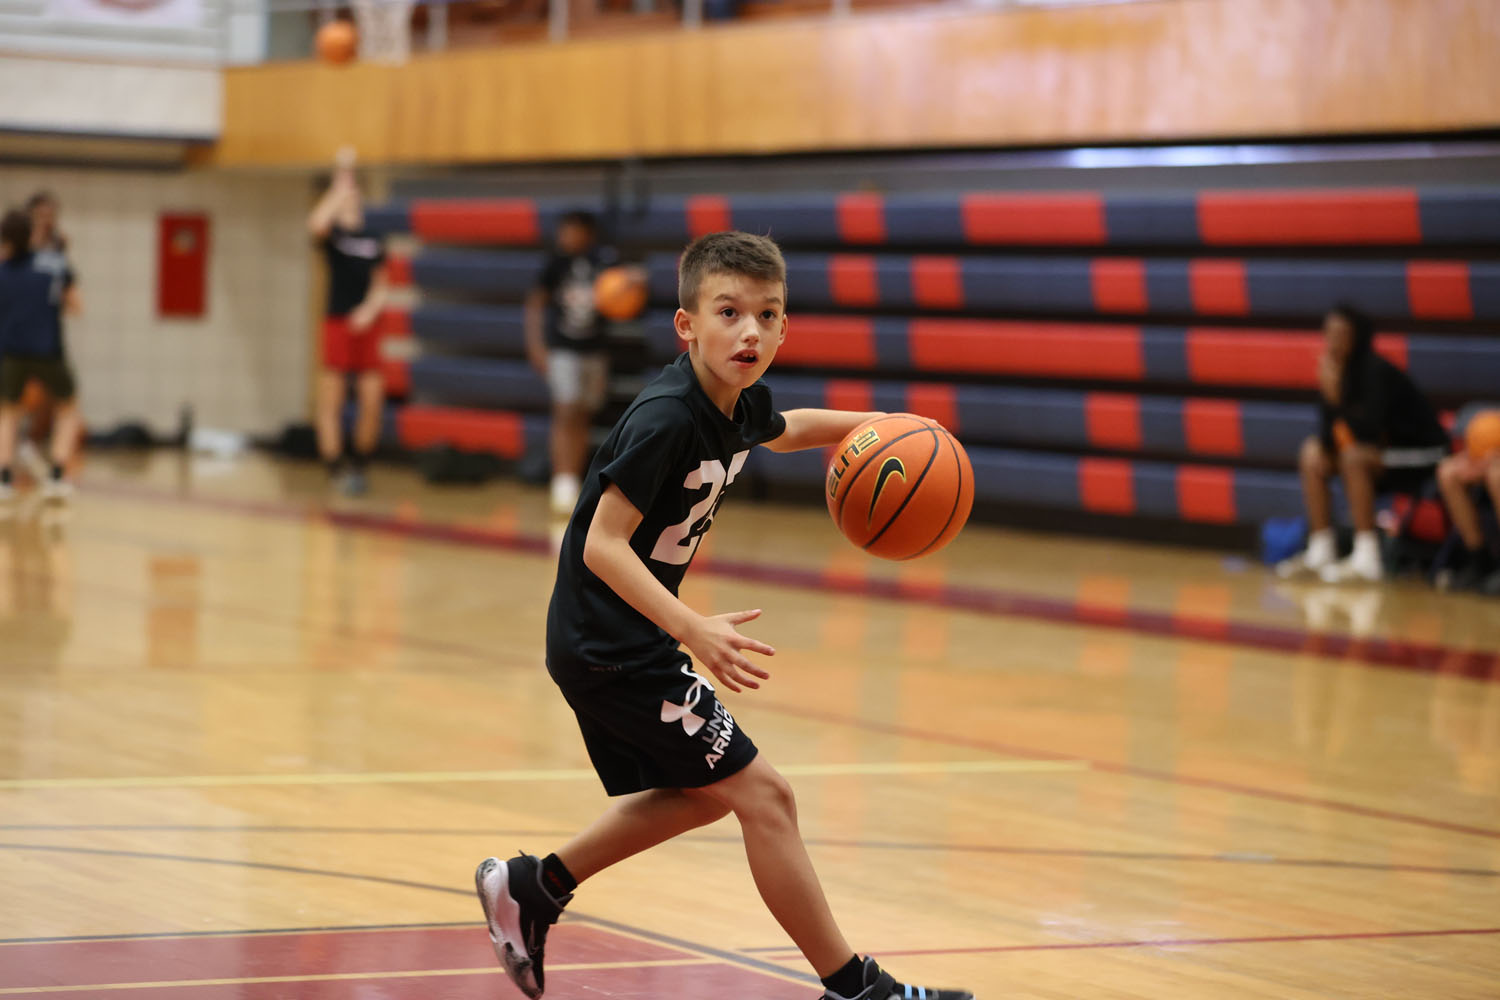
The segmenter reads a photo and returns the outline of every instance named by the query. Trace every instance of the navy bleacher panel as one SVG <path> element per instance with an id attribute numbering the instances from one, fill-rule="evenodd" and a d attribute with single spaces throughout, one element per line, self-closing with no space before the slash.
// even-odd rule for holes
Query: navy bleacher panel
<path id="1" fill-rule="evenodd" d="M 1493 244 L 1500 241 L 1500 192 L 1488 191 L 1434 189 L 1421 191 L 1419 202 L 1420 226 L 1424 243 L 1451 244 Z"/>
<path id="2" fill-rule="evenodd" d="M 1199 242 L 1199 228 L 1196 204 L 1190 196 L 1130 195 L 1108 195 L 1103 203 L 1109 244 L 1116 246 L 1193 246 Z"/>
<path id="3" fill-rule="evenodd" d="M 416 338 L 451 349 L 519 357 L 525 355 L 524 307 L 453 303 L 429 302 L 420 304 L 410 312 L 410 327 Z"/>
<path id="4" fill-rule="evenodd" d="M 1412 316 L 1408 301 L 1405 263 L 1381 261 L 1301 261 L 1255 260 L 1247 263 L 1245 269 L 1249 300 L 1255 315 L 1316 318 L 1322 316 L 1334 302 L 1344 301 L 1354 303 L 1377 318 L 1404 319 Z"/>
<path id="5" fill-rule="evenodd" d="M 958 196 L 908 196 L 891 196 L 886 199 L 884 216 L 887 235 L 886 243 L 895 246 L 955 246 L 964 243 L 964 226 Z"/>
<path id="6" fill-rule="evenodd" d="M 410 367 L 413 396 L 423 403 L 461 408 L 545 411 L 549 404 L 546 383 L 526 362 L 509 360 L 423 356 L 413 360 Z"/>
<path id="7" fill-rule="evenodd" d="M 1069 457 L 987 448 L 966 448 L 974 470 L 977 501 L 1043 506 L 1065 510 L 1077 510 L 1081 508 L 1076 459 Z"/>
<path id="8" fill-rule="evenodd" d="M 546 257 L 537 251 L 484 251 L 453 249 L 424 249 L 412 258 L 413 281 L 421 288 L 442 291 L 473 293 L 490 297 L 520 299 L 536 284 Z"/>
<path id="9" fill-rule="evenodd" d="M 1425 390 L 1453 397 L 1471 396 L 1480 397 L 1500 395 L 1500 337 L 1493 336 L 1464 338 L 1411 335 L 1407 339 L 1408 369 L 1415 382 Z"/>
<path id="10" fill-rule="evenodd" d="M 364 211 L 365 227 L 372 232 L 384 236 L 396 233 L 410 232 L 411 224 L 408 204 L 403 201 L 391 201 L 383 204 L 365 207 Z"/>

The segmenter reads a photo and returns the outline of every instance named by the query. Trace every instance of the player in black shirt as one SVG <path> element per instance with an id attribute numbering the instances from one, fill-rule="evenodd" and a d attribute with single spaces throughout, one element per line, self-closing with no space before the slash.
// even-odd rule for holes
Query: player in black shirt
<path id="1" fill-rule="evenodd" d="M 1319 359 L 1320 433 L 1305 440 L 1298 459 L 1310 529 L 1307 551 L 1277 565 L 1279 576 L 1315 571 L 1325 582 L 1379 581 L 1384 575 L 1375 521 L 1377 493 L 1394 491 L 1413 492 L 1435 476 L 1436 467 L 1450 450 L 1450 441 L 1433 408 L 1408 375 L 1375 352 L 1373 324 L 1367 316 L 1349 305 L 1331 309 L 1324 322 L 1325 348 Z M 1356 533 L 1353 552 L 1345 560 L 1336 560 L 1329 482 L 1336 474 L 1342 479 Z"/>
<path id="2" fill-rule="evenodd" d="M 547 380 L 551 400 L 550 455 L 552 469 L 551 502 L 556 513 L 571 513 L 577 501 L 588 448 L 591 420 L 605 402 L 608 374 L 607 323 L 594 304 L 594 281 L 601 271 L 615 262 L 614 250 L 599 245 L 596 218 L 589 212 L 573 211 L 562 216 L 555 239 L 555 251 L 548 258 L 535 286 L 526 298 L 525 325 L 529 361 Z"/>
<path id="3" fill-rule="evenodd" d="M 792 789 L 757 749 L 720 699 L 713 683 L 693 670 L 694 658 L 731 692 L 756 687 L 771 675 L 744 654 L 773 655 L 773 648 L 736 630 L 761 614 L 757 609 L 705 617 L 678 600 L 677 590 L 697 548 L 754 445 L 788 451 L 832 445 L 876 414 L 804 409 L 779 414 L 761 377 L 785 337 L 785 266 L 777 246 L 767 238 L 734 232 L 704 236 L 689 246 L 680 263 L 676 331 L 689 348 L 638 396 L 594 457 L 562 545 L 547 629 L 547 667 L 576 715 L 591 760 L 609 795 L 620 797 L 597 821 L 545 859 L 523 854 L 507 862 L 489 857 L 476 870 L 476 884 L 497 956 L 512 979 L 531 998 L 542 996 L 544 938 L 581 881 L 638 852 L 733 813 L 741 826 L 752 873 L 765 903 L 825 983 L 825 998 L 972 1000 L 970 993 L 904 987 L 848 945 L 832 915 L 799 835 Z"/>
<path id="4" fill-rule="evenodd" d="M 0 222 L 0 241 L 4 248 L 4 259 L 0 263 L 0 500 L 12 495 L 12 469 L 19 427 L 20 403 L 27 382 L 34 378 L 40 382 L 57 407 L 52 440 L 51 472 L 42 485 L 42 493 L 48 500 L 64 500 L 72 490 L 63 473 L 78 438 L 79 423 L 74 400 L 76 382 L 65 356 L 60 315 L 72 277 L 69 271 L 43 269 L 31 249 L 31 222 L 28 213 L 12 209 Z"/>
<path id="5" fill-rule="evenodd" d="M 386 295 L 385 249 L 380 237 L 364 228 L 362 198 L 355 175 L 353 151 L 341 150 L 331 185 L 309 217 L 308 226 L 324 253 L 329 275 L 326 315 L 322 331 L 322 371 L 318 381 L 316 423 L 320 455 L 345 494 L 363 494 L 367 489 L 365 469 L 379 439 L 384 392 L 380 361 L 380 322 Z M 355 375 L 358 407 L 349 468 L 344 470 L 342 412 L 349 375 Z"/>

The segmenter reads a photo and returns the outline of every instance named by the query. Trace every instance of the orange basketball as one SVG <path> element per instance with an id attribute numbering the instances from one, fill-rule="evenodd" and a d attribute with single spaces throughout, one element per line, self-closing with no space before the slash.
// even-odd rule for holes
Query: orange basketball
<path id="1" fill-rule="evenodd" d="M 324 24 L 317 31 L 315 41 L 317 54 L 322 60 L 337 64 L 345 63 L 354 58 L 357 48 L 357 32 L 353 24 L 347 20 L 337 19 Z"/>
<path id="2" fill-rule="evenodd" d="M 595 303 L 599 313 L 609 319 L 618 321 L 631 319 L 640 314 L 647 301 L 647 287 L 643 276 L 638 268 L 626 266 L 615 266 L 602 271 L 596 278 L 594 287 Z"/>
<path id="3" fill-rule="evenodd" d="M 910 414 L 889 414 L 856 428 L 839 446 L 828 468 L 825 499 L 836 526 L 853 544 L 880 558 L 904 560 L 940 550 L 958 534 L 971 512 L 974 494 L 974 478 L 971 463 L 962 446 L 937 422 Z"/>
<path id="4" fill-rule="evenodd" d="M 1484 410 L 1476 414 L 1470 419 L 1465 432 L 1465 445 L 1468 456 L 1477 461 L 1481 461 L 1500 452 L 1500 410 Z"/>

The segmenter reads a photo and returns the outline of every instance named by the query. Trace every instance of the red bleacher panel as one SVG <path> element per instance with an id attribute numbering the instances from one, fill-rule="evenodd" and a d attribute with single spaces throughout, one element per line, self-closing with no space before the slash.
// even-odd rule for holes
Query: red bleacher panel
<path id="1" fill-rule="evenodd" d="M 1085 401 L 1086 435 L 1091 446 L 1132 451 L 1140 449 L 1143 438 L 1140 410 L 1140 397 L 1133 395 L 1094 392 L 1087 395 Z"/>
<path id="2" fill-rule="evenodd" d="M 861 412 L 874 411 L 873 388 L 869 381 L 844 379 L 830 379 L 825 386 L 825 405 L 831 409 Z"/>
<path id="3" fill-rule="evenodd" d="M 1010 244 L 1097 245 L 1105 242 L 1107 233 L 1103 199 L 1098 194 L 1016 194 L 976 193 L 962 196 L 960 205 L 965 241 L 972 244 Z"/>
<path id="4" fill-rule="evenodd" d="M 1183 404 L 1184 435 L 1189 451 L 1196 454 L 1238 457 L 1244 454 L 1244 440 L 1241 408 L 1237 400 L 1203 399 L 1188 399 Z"/>
<path id="5" fill-rule="evenodd" d="M 1473 314 L 1468 265 L 1462 262 L 1417 261 L 1407 264 L 1407 289 L 1411 313 L 1414 317 L 1426 319 L 1471 319 Z"/>
<path id="6" fill-rule="evenodd" d="M 909 412 L 935 420 L 951 433 L 960 434 L 956 387 L 950 384 L 928 383 L 909 383 L 906 388 L 906 407 Z"/>
<path id="7" fill-rule="evenodd" d="M 686 213 L 690 235 L 695 238 L 708 234 L 732 229 L 730 204 L 727 198 L 720 196 L 705 195 L 688 198 L 686 209 Z"/>
<path id="8" fill-rule="evenodd" d="M 1179 513 L 1186 520 L 1220 523 L 1234 523 L 1236 519 L 1233 484 L 1233 470 L 1226 468 L 1208 468 L 1180 466 L 1176 474 L 1176 484 Z"/>
<path id="9" fill-rule="evenodd" d="M 1186 351 L 1189 376 L 1194 383 L 1229 385 L 1254 385 L 1313 388 L 1317 385 L 1317 357 L 1322 348 L 1322 338 L 1318 335 L 1203 328 L 1191 328 L 1186 333 Z"/>
<path id="10" fill-rule="evenodd" d="M 420 199 L 412 203 L 410 214 L 413 232 L 422 239 L 437 242 L 488 243 L 531 245 L 539 242 L 541 236 L 536 205 L 530 199 Z"/>
<path id="11" fill-rule="evenodd" d="M 406 397 L 410 391 L 409 361 L 412 335 L 408 313 L 404 310 L 390 309 L 381 314 L 380 325 L 382 340 L 379 353 L 381 371 L 387 394 L 396 397 Z"/>
<path id="12" fill-rule="evenodd" d="M 884 210 L 884 200 L 881 195 L 870 193 L 851 193 L 838 196 L 836 204 L 837 222 L 840 240 L 848 244 L 884 244 L 887 237 Z"/>
<path id="13" fill-rule="evenodd" d="M 1417 191 L 1409 189 L 1353 191 L 1229 191 L 1203 192 L 1198 199 L 1199 234 L 1206 245 L 1347 244 L 1417 244 L 1422 240 Z"/>
<path id="14" fill-rule="evenodd" d="M 385 262 L 387 283 L 395 287 L 406 287 L 412 285 L 412 259 L 404 254 L 389 254 Z"/>
<path id="15" fill-rule="evenodd" d="M 799 315 L 788 319 L 788 333 L 777 354 L 777 360 L 785 363 L 805 365 L 824 365 L 832 367 L 873 368 L 877 361 L 873 322 L 869 318 L 812 315 L 806 316 Z"/>
<path id="16" fill-rule="evenodd" d="M 1243 261 L 1217 260 L 1194 260 L 1189 262 L 1190 290 L 1194 312 L 1206 315 L 1247 315 L 1249 311 L 1249 298 L 1245 267 Z"/>
<path id="17" fill-rule="evenodd" d="M 1079 460 L 1079 489 L 1081 503 L 1086 511 L 1125 515 L 1135 514 L 1136 506 L 1131 465 L 1128 460 L 1085 457 Z"/>
<path id="18" fill-rule="evenodd" d="M 1095 310 L 1102 313 L 1146 313 L 1148 305 L 1144 263 L 1141 259 L 1118 258 L 1100 258 L 1091 262 L 1091 277 L 1094 306 Z"/>
<path id="19" fill-rule="evenodd" d="M 459 449 L 497 454 L 509 458 L 520 458 L 524 452 L 524 435 L 521 415 L 516 413 L 412 405 L 402 408 L 397 415 L 398 437 L 407 448 L 422 448 L 445 444 Z"/>
<path id="20" fill-rule="evenodd" d="M 1144 374 L 1144 360 L 1139 328 L 1131 326 L 1045 324 L 972 320 L 920 319 L 909 322 L 909 351 L 916 367 L 929 370 L 1023 374 L 1057 377 L 1141 379 Z"/>
<path id="21" fill-rule="evenodd" d="M 829 258 L 828 269 L 828 282 L 832 298 L 836 304 L 846 306 L 873 306 L 879 302 L 879 294 L 874 257 L 860 255 L 834 255 Z"/>
<path id="22" fill-rule="evenodd" d="M 913 258 L 911 265 L 911 280 L 914 300 L 920 307 L 953 310 L 962 308 L 964 299 L 960 260 L 956 257 L 943 257 L 925 256 Z"/>

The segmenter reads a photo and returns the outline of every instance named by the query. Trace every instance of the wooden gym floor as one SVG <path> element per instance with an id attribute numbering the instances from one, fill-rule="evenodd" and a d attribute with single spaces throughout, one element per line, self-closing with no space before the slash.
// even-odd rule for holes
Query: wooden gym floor
<path id="1" fill-rule="evenodd" d="M 1257 566 L 1219 554 L 1037 536 L 971 525 L 949 551 L 910 565 L 873 564 L 847 547 L 817 509 L 762 507 L 730 497 L 682 595 L 700 610 L 766 609 L 747 631 L 778 646 L 768 686 L 728 701 L 764 752 L 792 777 L 812 854 L 850 939 L 911 982 L 972 987 L 980 998 L 1493 998 L 1500 995 L 1500 605 L 1405 584 L 1343 589 L 1278 584 Z M 369 500 L 330 499 L 318 470 L 252 456 L 230 462 L 161 455 L 94 458 L 72 507 L 60 515 L 24 500 L 0 528 L 0 995 L 114 998 L 519 998 L 495 967 L 470 881 L 482 856 L 550 849 L 605 805 L 569 713 L 541 667 L 542 621 L 553 573 L 543 492 L 512 485 L 435 491 L 404 470 L 377 468 Z M 731 819 L 643 855 L 585 884 L 549 946 L 549 998 L 813 998 L 818 986 L 756 897 Z"/>

